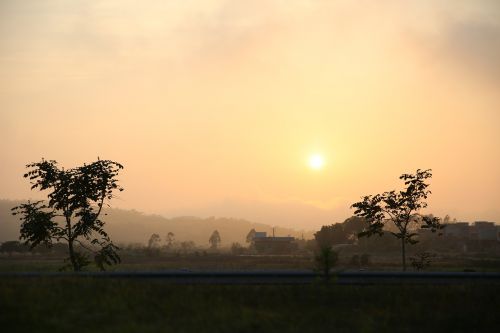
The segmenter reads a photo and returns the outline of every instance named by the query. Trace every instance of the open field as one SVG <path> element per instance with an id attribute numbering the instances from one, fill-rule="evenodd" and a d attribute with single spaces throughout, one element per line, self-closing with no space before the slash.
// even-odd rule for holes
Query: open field
<path id="1" fill-rule="evenodd" d="M 172 255 L 166 256 L 122 256 L 122 261 L 120 264 L 110 267 L 109 270 L 116 271 L 142 271 L 146 270 L 157 271 L 173 269 L 190 270 L 254 270 L 277 269 L 311 269 L 313 265 L 311 256 L 243 256 L 221 255 L 208 255 L 204 256 L 191 254 L 191 255 L 176 256 Z M 63 264 L 64 257 L 34 256 L 21 256 L 12 257 L 0 257 L 0 271 L 57 271 Z M 89 267 L 90 271 L 95 268 Z"/>
<path id="2" fill-rule="evenodd" d="M 135 271 L 190 270 L 212 271 L 221 270 L 309 270 L 314 268 L 313 256 L 309 255 L 258 255 L 202 254 L 193 253 L 185 255 L 163 255 L 155 256 L 123 254 L 121 263 L 108 269 L 112 271 Z M 471 270 L 479 272 L 500 272 L 500 257 L 495 255 L 475 254 L 464 256 L 442 254 L 434 260 L 428 270 L 433 271 L 458 271 Z M 56 271 L 63 265 L 64 256 L 60 255 L 21 254 L 8 255 L 0 255 L 0 272 L 10 272 L 35 271 L 39 272 Z M 373 254 L 368 265 L 353 264 L 351 260 L 352 254 L 341 253 L 339 262 L 336 269 L 342 270 L 391 271 L 400 270 L 400 258 L 398 253 Z M 89 271 L 97 268 L 89 267 Z"/>
<path id="3" fill-rule="evenodd" d="M 91 331 L 106 332 L 283 332 L 353 331 L 366 332 L 390 332 L 429 331 L 458 332 L 484 331 L 500 324 L 497 311 L 500 304 L 500 284 L 433 286 L 328 286 L 321 285 L 297 286 L 184 286 L 166 284 L 159 280 L 125 280 L 82 278 L 48 278 L 16 279 L 2 278 L 0 282 L 0 326 L 9 332 L 87 332 Z"/>

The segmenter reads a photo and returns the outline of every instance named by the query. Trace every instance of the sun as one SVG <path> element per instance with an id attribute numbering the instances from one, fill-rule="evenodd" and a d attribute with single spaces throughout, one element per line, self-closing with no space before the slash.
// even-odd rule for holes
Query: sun
<path id="1" fill-rule="evenodd" d="M 318 154 L 314 154 L 309 157 L 309 167 L 315 170 L 318 170 L 323 168 L 324 164 L 324 157 Z"/>

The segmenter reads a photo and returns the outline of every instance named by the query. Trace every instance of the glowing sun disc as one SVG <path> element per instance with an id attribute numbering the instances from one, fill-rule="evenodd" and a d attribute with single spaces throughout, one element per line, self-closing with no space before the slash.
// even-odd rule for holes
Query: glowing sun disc
<path id="1" fill-rule="evenodd" d="M 315 155 L 311 155 L 309 159 L 309 166 L 313 169 L 317 170 L 321 169 L 324 165 L 324 159 L 321 155 L 317 154 L 313 154 Z"/>

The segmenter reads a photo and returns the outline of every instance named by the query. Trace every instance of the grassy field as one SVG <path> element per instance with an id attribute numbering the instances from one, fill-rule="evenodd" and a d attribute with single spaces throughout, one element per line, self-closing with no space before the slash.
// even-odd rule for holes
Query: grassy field
<path id="1" fill-rule="evenodd" d="M 30 278 L 20 279 L 0 278 L 0 326 L 4 332 L 218 332 L 323 332 L 327 331 L 386 332 L 472 332 L 489 331 L 499 325 L 500 285 L 398 286 L 326 286 L 322 285 L 298 286 L 211 286 L 168 285 L 160 281 L 142 280 L 75 278 Z"/>
<path id="2" fill-rule="evenodd" d="M 170 269 L 209 270 L 255 270 L 278 269 L 311 269 L 314 265 L 311 257 L 297 256 L 240 256 L 222 255 L 200 256 L 195 255 L 175 256 L 160 256 L 156 257 L 140 256 L 128 256 L 124 255 L 121 263 L 108 268 L 108 270 L 115 271 L 156 271 Z M 36 271 L 40 272 L 49 271 L 56 271 L 63 266 L 63 258 L 46 257 L 38 256 L 19 256 L 15 257 L 0 257 L 0 272 L 17 271 Z M 91 271 L 98 269 L 93 265 L 86 268 Z"/>
<path id="3" fill-rule="evenodd" d="M 239 256 L 224 254 L 213 254 L 207 255 L 191 254 L 178 256 L 172 255 L 166 255 L 152 256 L 123 254 L 121 264 L 108 268 L 113 271 L 142 271 L 146 270 L 155 271 L 169 269 L 208 270 L 278 270 L 282 269 L 305 270 L 314 268 L 313 256 L 253 256 L 249 255 Z M 465 269 L 480 272 L 500 272 L 500 257 L 483 255 L 477 256 L 442 256 L 434 260 L 428 270 L 439 271 L 461 271 Z M 33 255 L 26 254 L 0 256 L 0 272 L 13 271 L 56 271 L 63 266 L 64 256 Z M 394 271 L 400 270 L 400 257 L 398 253 L 391 254 L 373 255 L 369 265 L 356 265 L 351 262 L 351 255 L 341 254 L 337 269 L 358 270 L 356 269 L 383 271 L 385 270 Z M 96 270 L 96 266 L 87 268 L 91 270 Z"/>

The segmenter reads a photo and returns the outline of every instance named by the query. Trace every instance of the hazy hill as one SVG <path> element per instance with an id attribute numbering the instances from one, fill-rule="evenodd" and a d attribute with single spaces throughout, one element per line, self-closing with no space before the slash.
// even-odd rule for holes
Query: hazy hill
<path id="1" fill-rule="evenodd" d="M 174 232 L 176 241 L 183 241 L 192 240 L 198 245 L 208 245 L 208 240 L 213 230 L 218 230 L 221 236 L 223 246 L 227 246 L 234 242 L 244 244 L 247 233 L 253 228 L 258 231 L 265 231 L 272 235 L 272 226 L 247 221 L 242 219 L 218 217 L 203 218 L 186 216 L 182 217 L 168 218 L 157 215 L 149 215 L 133 210 L 110 209 L 105 212 L 109 215 L 103 218 L 106 222 L 106 229 L 115 243 L 146 243 L 152 233 L 158 233 L 163 239 L 168 232 Z M 12 216 L 9 210 L 20 202 L 7 200 L 0 200 L 0 242 L 18 239 L 20 222 L 17 216 Z M 286 236 L 290 235 L 296 237 L 312 238 L 313 231 L 300 231 L 278 227 L 274 230 L 277 236 Z"/>

